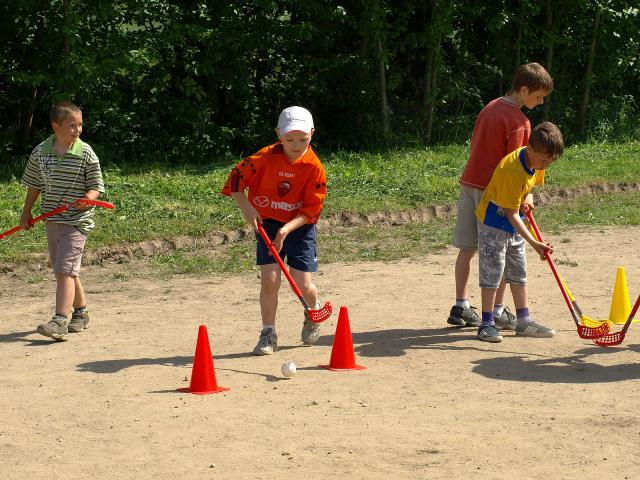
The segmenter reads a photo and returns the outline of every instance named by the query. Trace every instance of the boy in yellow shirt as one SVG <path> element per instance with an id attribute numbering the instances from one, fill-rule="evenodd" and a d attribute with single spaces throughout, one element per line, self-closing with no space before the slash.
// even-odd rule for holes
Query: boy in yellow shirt
<path id="1" fill-rule="evenodd" d="M 506 282 L 510 284 L 517 315 L 516 335 L 548 339 L 556 334 L 554 330 L 534 322 L 529 314 L 527 292 L 527 267 L 524 241 L 528 242 L 544 260 L 544 250 L 551 250 L 551 244 L 537 241 L 528 230 L 520 215 L 520 210 L 526 197 L 534 186 L 542 184 L 545 169 L 563 154 L 564 146 L 562 135 L 557 126 L 549 122 L 544 122 L 533 128 L 528 146 L 517 149 L 502 159 L 494 172 L 477 208 L 480 279 L 482 302 L 482 322 L 476 335 L 479 340 L 496 343 L 504 340 L 495 325 L 494 308 L 496 293 L 503 274 Z"/>

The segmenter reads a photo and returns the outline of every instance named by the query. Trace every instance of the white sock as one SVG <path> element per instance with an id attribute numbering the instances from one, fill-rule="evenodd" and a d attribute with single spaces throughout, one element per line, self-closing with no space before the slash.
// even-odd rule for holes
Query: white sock
<path id="1" fill-rule="evenodd" d="M 263 325 L 262 329 L 264 330 L 266 329 L 270 329 L 274 331 L 275 333 L 275 325 Z"/>
<path id="2" fill-rule="evenodd" d="M 459 306 L 466 310 L 470 308 L 470 303 L 468 299 L 466 298 L 462 298 L 464 299 L 456 299 L 456 306 Z"/>
<path id="3" fill-rule="evenodd" d="M 494 305 L 494 316 L 499 316 L 503 313 L 504 309 L 505 308 L 503 304 L 498 304 Z"/>

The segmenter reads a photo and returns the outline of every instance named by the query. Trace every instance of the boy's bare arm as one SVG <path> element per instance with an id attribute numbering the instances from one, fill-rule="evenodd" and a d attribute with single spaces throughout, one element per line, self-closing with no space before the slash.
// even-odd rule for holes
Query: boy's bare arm
<path id="1" fill-rule="evenodd" d="M 96 200 L 100 197 L 101 193 L 97 190 L 89 189 L 91 190 L 86 191 L 85 194 L 85 198 L 91 200 Z"/>
<path id="2" fill-rule="evenodd" d="M 525 197 L 522 203 L 521 208 L 528 206 L 532 212 L 535 208 L 533 200 L 533 195 L 534 194 L 530 193 L 525 196 Z"/>
<path id="3" fill-rule="evenodd" d="M 258 231 L 258 224 L 263 222 L 257 210 L 253 207 L 243 192 L 231 192 L 231 196 L 235 201 L 238 206 L 242 212 L 243 216 L 245 220 L 254 230 Z"/>
<path id="4" fill-rule="evenodd" d="M 32 187 L 28 187 L 26 196 L 20 220 L 20 224 L 23 229 L 27 230 L 31 227 L 32 213 L 32 209 L 41 191 L 38 189 Z"/>
<path id="5" fill-rule="evenodd" d="M 546 259 L 544 255 L 545 251 L 553 252 L 553 248 L 550 242 L 543 243 L 536 240 L 525 225 L 519 215 L 519 210 L 506 209 L 507 213 L 507 217 L 510 223 L 514 228 L 537 252 L 542 260 Z"/>

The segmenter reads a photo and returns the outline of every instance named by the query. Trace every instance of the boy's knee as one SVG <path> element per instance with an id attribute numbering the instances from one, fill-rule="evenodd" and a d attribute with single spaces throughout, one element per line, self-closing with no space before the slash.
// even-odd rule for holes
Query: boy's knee
<path id="1" fill-rule="evenodd" d="M 276 292 L 279 290 L 281 282 L 277 276 L 267 276 L 262 278 L 261 287 L 264 292 L 269 292 L 271 293 Z"/>
<path id="2" fill-rule="evenodd" d="M 61 280 L 68 279 L 68 278 L 73 279 L 77 278 L 77 275 L 75 275 L 69 272 L 55 272 L 55 275 L 57 280 Z"/>
<path id="3" fill-rule="evenodd" d="M 306 282 L 299 286 L 302 292 L 306 297 L 308 295 L 315 295 L 317 291 L 315 284 L 311 282 Z"/>
<path id="4" fill-rule="evenodd" d="M 478 249 L 459 249 L 458 256 L 459 259 L 461 259 L 469 261 L 473 258 L 477 250 Z"/>

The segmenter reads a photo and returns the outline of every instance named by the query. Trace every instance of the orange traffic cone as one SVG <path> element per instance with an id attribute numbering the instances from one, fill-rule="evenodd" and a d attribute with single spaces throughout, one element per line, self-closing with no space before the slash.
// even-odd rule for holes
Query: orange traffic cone
<path id="1" fill-rule="evenodd" d="M 206 325 L 200 325 L 198 335 L 192 370 L 191 380 L 189 388 L 180 389 L 180 390 L 196 394 L 203 394 L 216 393 L 229 390 L 228 388 L 218 387 L 216 379 L 211 351 L 207 332 Z"/>
<path id="2" fill-rule="evenodd" d="M 319 365 L 332 371 L 355 370 L 362 370 L 367 368 L 363 366 L 356 365 L 355 360 L 355 356 L 349 322 L 347 307 L 343 305 L 340 309 L 338 321 L 334 338 L 333 346 L 329 365 Z"/>

